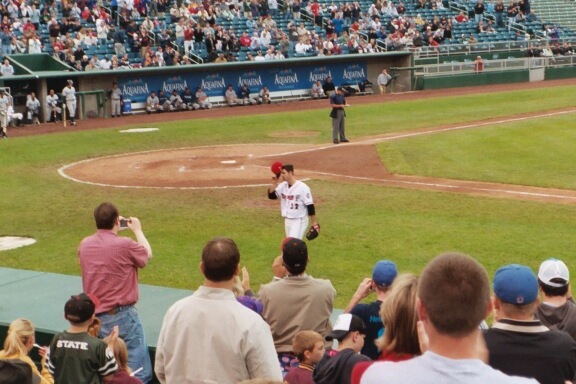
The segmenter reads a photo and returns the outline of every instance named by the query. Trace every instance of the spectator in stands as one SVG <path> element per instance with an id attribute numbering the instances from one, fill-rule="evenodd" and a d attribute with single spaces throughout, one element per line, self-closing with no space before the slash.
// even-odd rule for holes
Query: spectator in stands
<path id="1" fill-rule="evenodd" d="M 323 337 L 316 332 L 304 330 L 297 333 L 294 338 L 292 345 L 293 354 L 298 358 L 298 365 L 293 367 L 290 370 L 284 378 L 284 381 L 289 384 L 315 384 L 312 377 L 315 366 L 324 356 L 325 350 Z"/>
<path id="2" fill-rule="evenodd" d="M 5 58 L 4 61 L 3 65 L 0 68 L 0 72 L 1 76 L 5 77 L 9 77 L 14 75 L 14 69 L 7 58 Z"/>
<path id="3" fill-rule="evenodd" d="M 242 35 L 239 40 L 242 47 L 246 47 L 246 48 L 250 47 L 251 43 L 251 39 L 246 32 L 243 32 Z"/>
<path id="4" fill-rule="evenodd" d="M 225 238 L 215 238 L 208 242 L 202 252 L 200 268 L 205 278 L 204 283 L 192 295 L 177 302 L 166 313 L 159 336 L 157 345 L 155 371 L 161 383 L 182 383 L 188 381 L 198 382 L 235 383 L 248 379 L 263 378 L 274 380 L 281 380 L 282 376 L 274 355 L 274 347 L 270 329 L 258 314 L 237 302 L 233 292 L 234 278 L 239 274 L 240 253 L 233 240 Z"/>
<path id="5" fill-rule="evenodd" d="M 141 384 L 142 382 L 137 378 L 131 375 L 133 371 L 128 367 L 128 351 L 125 342 L 121 338 L 117 338 L 111 347 L 113 351 L 114 356 L 118 366 L 118 369 L 115 373 L 112 378 L 108 383 L 111 384 Z"/>
<path id="6" fill-rule="evenodd" d="M 148 114 L 152 113 L 153 112 L 160 112 L 160 105 L 159 100 L 154 91 L 150 91 L 150 95 L 147 99 L 146 104 L 146 110 Z"/>
<path id="7" fill-rule="evenodd" d="M 308 261 L 308 250 L 305 242 L 295 238 L 289 238 L 283 242 L 282 253 L 282 260 L 288 274 L 283 279 L 262 285 L 258 295 L 264 306 L 263 317 L 271 328 L 278 359 L 284 371 L 287 372 L 295 359 L 292 353 L 292 342 L 296 334 L 301 330 L 313 330 L 325 336 L 333 329 L 330 320 L 333 307 L 332 303 L 336 292 L 329 280 L 316 279 L 306 274 L 306 268 Z M 326 342 L 325 347 L 330 348 L 332 343 Z"/>
<path id="8" fill-rule="evenodd" d="M 307 54 L 308 53 L 312 53 L 313 49 L 313 46 L 309 43 L 311 43 L 310 39 L 309 39 L 304 42 L 300 41 L 296 44 L 295 49 L 296 56 L 297 55 L 302 56 Z"/>
<path id="9" fill-rule="evenodd" d="M 504 13 L 505 7 L 503 3 L 503 0 L 498 0 L 496 4 L 494 6 L 494 13 L 496 21 L 496 26 L 499 27 L 503 27 L 504 25 L 503 17 Z"/>
<path id="10" fill-rule="evenodd" d="M 175 52 L 171 45 L 167 45 L 165 51 L 163 55 L 163 60 L 166 66 L 171 66 L 175 65 Z"/>
<path id="11" fill-rule="evenodd" d="M 371 361 L 370 358 L 360 353 L 360 351 L 365 343 L 366 329 L 364 322 L 357 316 L 350 314 L 340 314 L 333 329 L 326 337 L 327 341 L 338 340 L 337 350 L 328 351 L 317 365 L 314 371 L 313 376 L 314 382 L 318 384 L 340 383 L 345 384 L 351 383 L 352 373 L 353 369 L 358 363 Z"/>
<path id="12" fill-rule="evenodd" d="M 0 41 L 2 45 L 2 52 L 4 56 L 12 54 L 11 45 L 12 38 L 12 34 L 10 31 L 9 26 L 4 26 L 1 33 L 0 34 Z"/>
<path id="13" fill-rule="evenodd" d="M 525 20 L 527 22 L 534 22 L 538 20 L 537 16 L 536 16 L 534 11 L 532 10 L 531 12 L 526 15 Z"/>
<path id="14" fill-rule="evenodd" d="M 55 335 L 50 345 L 45 366 L 54 377 L 56 383 L 86 383 L 101 382 L 102 379 L 109 380 L 118 368 L 112 352 L 112 346 L 118 336 L 118 327 L 114 328 L 107 340 L 109 346 L 103 341 L 89 334 L 88 330 L 94 319 L 96 307 L 101 304 L 95 296 L 82 293 L 73 296 L 65 303 L 64 315 L 70 324 L 68 330 Z M 82 349 L 82 353 L 79 353 L 78 349 Z"/>
<path id="15" fill-rule="evenodd" d="M 380 309 L 380 316 L 384 325 L 385 331 L 381 338 L 377 340 L 378 348 L 383 351 L 378 360 L 395 362 L 408 360 L 421 354 L 418 332 L 417 328 L 418 316 L 416 310 L 418 283 L 418 279 L 415 275 L 409 274 L 404 274 L 395 279 L 390 295 L 384 301 Z M 352 373 L 352 384 L 359 384 L 363 374 L 372 363 L 370 362 L 362 362 L 355 366 Z"/>
<path id="16" fill-rule="evenodd" d="M 219 53 L 217 57 L 214 61 L 216 63 L 226 63 L 228 61 L 223 53 Z"/>
<path id="17" fill-rule="evenodd" d="M 381 260 L 376 263 L 372 271 L 372 278 L 365 278 L 360 284 L 345 309 L 343 313 L 350 313 L 357 316 L 362 319 L 367 328 L 365 333 L 366 337 L 366 341 L 360 352 L 374 360 L 380 355 L 374 341 L 382 335 L 384 328 L 380 315 L 380 310 L 382 303 L 390 294 L 392 285 L 398 273 L 396 265 L 391 260 Z M 369 303 L 359 303 L 364 299 L 374 292 L 376 292 L 376 300 Z"/>
<path id="18" fill-rule="evenodd" d="M 570 287 L 570 280 L 569 271 L 565 263 L 560 260 L 554 259 L 549 259 L 541 263 L 538 274 L 538 282 L 540 291 L 542 295 L 542 301 L 538 307 L 536 313 L 537 318 L 546 326 L 551 329 L 565 331 L 576 341 L 576 306 L 574 303 Z"/>
<path id="19" fill-rule="evenodd" d="M 566 332 L 552 331 L 542 325 L 540 321 L 533 317 L 538 307 L 538 281 L 532 270 L 528 267 L 516 264 L 511 264 L 497 270 L 494 277 L 493 285 L 495 296 L 494 300 L 495 322 L 492 327 L 485 333 L 485 337 L 489 353 L 489 365 L 507 374 L 535 378 L 541 384 L 548 384 L 570 382 L 576 377 L 576 343 Z"/>
<path id="20" fill-rule="evenodd" d="M 210 103 L 208 97 L 201 87 L 199 86 L 195 94 L 197 104 L 198 104 L 201 109 L 211 109 L 212 107 L 212 103 Z"/>
<path id="21" fill-rule="evenodd" d="M 111 332 L 116 327 L 120 328 L 120 337 L 126 342 L 129 353 L 129 365 L 132 370 L 142 369 L 135 375 L 144 383 L 148 383 L 152 378 L 152 370 L 144 331 L 135 306 L 139 298 L 138 285 L 138 269 L 145 267 L 152 256 L 152 249 L 144 233 L 139 219 L 135 217 L 125 218 L 120 215 L 116 206 L 111 203 L 101 203 L 94 211 L 94 217 L 97 229 L 96 233 L 83 239 L 78 248 L 78 254 L 82 275 L 83 291 L 95 294 L 101 301 L 97 315 L 102 323 L 100 334 L 101 338 Z M 134 241 L 130 237 L 118 236 L 120 228 L 130 228 L 138 241 Z"/>
<path id="22" fill-rule="evenodd" d="M 483 0 L 477 0 L 476 4 L 474 6 L 474 10 L 475 22 L 478 23 L 482 21 L 483 21 L 483 17 L 485 10 L 485 5 L 483 4 Z"/>
<path id="23" fill-rule="evenodd" d="M 512 0 L 511 0 L 508 7 L 507 8 L 508 28 L 509 32 L 511 30 L 512 26 L 516 21 L 516 18 L 519 12 L 519 8 L 516 3 Z"/>
<path id="24" fill-rule="evenodd" d="M 480 73 L 484 71 L 484 62 L 481 56 L 477 56 L 476 60 L 474 62 L 474 72 L 476 73 Z"/>
<path id="25" fill-rule="evenodd" d="M 443 254 L 433 259 L 422 272 L 418 290 L 417 310 L 419 315 L 419 333 L 429 338 L 429 350 L 422 355 L 406 361 L 398 362 L 377 362 L 370 366 L 362 376 L 361 383 L 366 384 L 389 382 L 401 382 L 407 384 L 429 382 L 471 382 L 496 384 L 501 383 L 536 383 L 535 380 L 507 376 L 483 363 L 482 358 L 486 356 L 482 345 L 483 341 L 479 326 L 491 308 L 489 283 L 485 269 L 471 257 L 460 254 Z"/>
<path id="26" fill-rule="evenodd" d="M 125 49 L 125 44 L 126 40 L 124 30 L 120 28 L 116 28 L 113 37 L 115 54 L 119 56 L 126 54 Z"/>
<path id="27" fill-rule="evenodd" d="M 46 355 L 42 351 L 40 352 L 42 359 L 41 363 L 42 369 L 40 373 L 35 364 L 27 354 L 35 347 L 35 329 L 33 324 L 28 320 L 23 318 L 19 318 L 10 323 L 4 343 L 4 349 L 0 351 L 0 360 L 10 360 L 19 361 L 29 366 L 34 380 L 30 382 L 45 384 L 53 384 L 54 380 L 52 376 L 45 367 Z M 6 372 L 2 369 L 0 369 L 0 375 L 3 379 L 7 379 Z"/>

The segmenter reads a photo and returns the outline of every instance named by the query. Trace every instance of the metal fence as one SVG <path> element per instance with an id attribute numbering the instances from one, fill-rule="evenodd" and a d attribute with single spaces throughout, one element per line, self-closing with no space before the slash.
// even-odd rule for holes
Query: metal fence
<path id="1" fill-rule="evenodd" d="M 487 72 L 496 71 L 500 72 L 510 70 L 544 68 L 549 67 L 553 68 L 558 67 L 567 67 L 576 66 L 576 54 L 569 56 L 560 56 L 532 58 L 513 58 L 490 60 L 484 60 L 483 72 Z M 451 61 L 438 64 L 425 65 L 417 68 L 415 72 L 428 76 L 449 76 L 458 73 L 475 73 L 475 63 L 472 61 L 466 61 L 462 62 L 456 61 Z"/>

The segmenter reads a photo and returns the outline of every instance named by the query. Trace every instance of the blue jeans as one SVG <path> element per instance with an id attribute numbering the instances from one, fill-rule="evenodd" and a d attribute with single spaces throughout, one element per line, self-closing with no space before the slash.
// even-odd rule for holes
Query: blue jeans
<path id="1" fill-rule="evenodd" d="M 105 337 L 110 334 L 114 326 L 119 325 L 119 337 L 123 339 L 127 347 L 128 353 L 128 365 L 133 372 L 141 368 L 144 368 L 134 375 L 145 384 L 152 380 L 152 368 L 148 348 L 144 334 L 143 327 L 138 316 L 138 312 L 134 306 L 124 306 L 118 308 L 117 313 L 113 315 L 106 314 L 102 314 L 98 316 L 102 323 L 100 333 L 100 337 Z"/>

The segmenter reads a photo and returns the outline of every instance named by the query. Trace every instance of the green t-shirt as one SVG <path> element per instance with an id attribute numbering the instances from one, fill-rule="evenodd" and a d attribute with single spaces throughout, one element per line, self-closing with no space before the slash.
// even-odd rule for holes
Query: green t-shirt
<path id="1" fill-rule="evenodd" d="M 47 357 L 46 366 L 49 371 L 54 377 L 56 384 L 100 384 L 102 381 L 102 377 L 112 374 L 118 369 L 113 353 L 102 340 L 94 337 L 85 332 L 81 333 L 72 333 L 65 331 L 55 335 L 50 345 L 49 353 Z"/>

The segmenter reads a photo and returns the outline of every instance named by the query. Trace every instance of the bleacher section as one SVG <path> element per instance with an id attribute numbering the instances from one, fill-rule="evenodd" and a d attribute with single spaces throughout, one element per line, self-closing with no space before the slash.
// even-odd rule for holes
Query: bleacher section
<path id="1" fill-rule="evenodd" d="M 532 6 L 541 21 L 516 23 L 511 30 L 504 26 L 497 27 L 495 33 L 477 33 L 475 21 L 470 21 L 463 23 L 453 23 L 452 36 L 446 39 L 442 45 L 448 46 L 462 43 L 462 36 L 473 36 L 481 43 L 495 43 L 516 41 L 518 31 L 524 34 L 534 34 L 536 38 L 545 38 L 543 24 L 556 24 L 561 39 L 576 37 L 576 33 L 571 29 L 576 27 L 576 4 L 571 0 L 533 0 Z M 446 0 L 444 4 L 444 9 L 436 9 L 416 8 L 417 2 L 405 1 L 406 11 L 402 17 L 414 17 L 419 14 L 425 20 L 445 17 L 451 20 L 461 10 L 465 10 L 470 16 L 474 2 L 459 1 L 454 3 Z M 233 31 L 238 38 L 243 32 L 248 32 L 246 25 L 246 17 L 230 19 L 220 17 L 216 19 L 216 25 L 222 26 L 225 31 Z M 111 30 L 107 44 L 99 46 L 90 46 L 85 49 L 86 56 L 90 57 L 96 54 L 100 57 L 106 56 L 110 57 L 115 54 Z M 325 38 L 324 28 L 314 24 L 312 18 L 303 9 L 301 18 L 297 23 L 303 22 L 309 31 L 315 31 L 319 37 Z M 202 44 L 200 47 L 196 46 L 191 57 L 192 61 L 200 63 L 208 62 L 208 53 Z M 44 44 L 44 52 L 51 53 L 53 49 L 48 42 L 48 30 L 46 24 L 40 24 L 39 33 Z M 286 20 L 281 9 L 275 18 L 279 30 L 288 33 L 288 23 L 294 20 Z M 249 53 L 256 56 L 257 51 L 243 47 L 237 52 L 231 52 L 237 61 L 244 61 Z M 130 47 L 126 44 L 126 51 L 131 64 L 136 65 L 141 64 L 141 58 L 139 52 L 131 52 Z M 170 22 L 170 14 L 166 13 L 158 15 L 159 19 L 165 23 L 168 29 L 175 33 L 175 24 Z M 332 4 L 339 6 L 349 2 L 346 0 L 319 0 L 319 4 L 324 8 Z M 359 4 L 362 12 L 366 13 L 373 2 L 372 0 L 360 0 Z M 388 15 L 383 14 L 381 18 L 382 25 L 387 25 L 392 17 Z M 81 20 L 82 27 L 96 29 L 95 24 Z M 159 33 L 160 27 L 149 32 L 153 41 Z M 134 18 L 137 25 L 144 21 L 144 17 Z M 440 54 L 451 52 L 451 48 L 440 49 Z M 324 24 L 329 18 L 329 12 L 324 12 Z M 486 13 L 484 18 L 494 20 L 494 16 Z M 380 41 L 378 47 L 386 49 L 384 41 Z M 15 31 L 16 38 L 21 36 L 22 32 Z M 289 52 L 288 58 L 295 56 L 293 52 Z M 271 45 L 277 45 L 277 41 L 273 40 Z M 282 0 L 279 7 L 282 9 Z M 345 48 L 343 53 L 348 53 Z M 179 47 L 182 53 L 183 47 Z M 108 4 L 104 3 L 105 9 Z"/>

